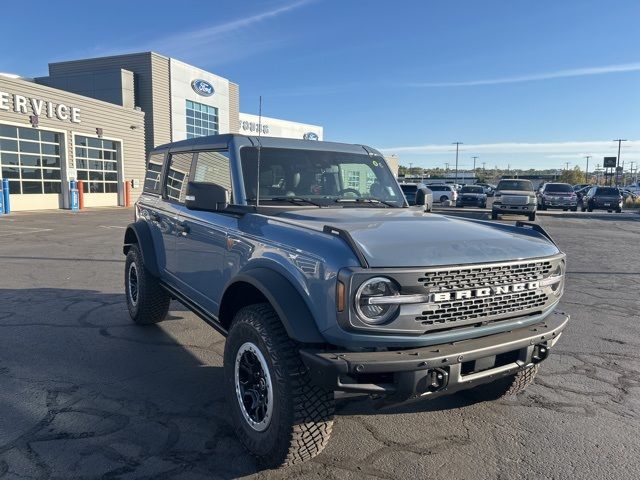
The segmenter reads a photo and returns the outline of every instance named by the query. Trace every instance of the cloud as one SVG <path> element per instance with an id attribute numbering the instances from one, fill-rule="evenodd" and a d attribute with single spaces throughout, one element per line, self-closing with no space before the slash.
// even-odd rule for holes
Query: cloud
<path id="1" fill-rule="evenodd" d="M 623 64 L 562 70 L 540 73 L 505 77 L 490 79 L 483 79 L 462 81 L 440 82 L 421 82 L 405 83 L 398 86 L 421 88 L 438 87 L 461 87 L 474 86 L 493 85 L 515 83 L 537 81 L 564 78 L 577 77 L 640 71 L 640 63 L 628 63 Z"/>
<path id="2" fill-rule="evenodd" d="M 477 144 L 463 144 L 461 147 L 463 151 L 475 154 L 506 155 L 538 155 L 547 158 L 581 158 L 585 155 L 591 155 L 597 157 L 609 155 L 613 156 L 617 155 L 617 143 L 610 141 L 588 141 L 580 142 L 574 141 L 572 142 L 545 142 L 535 143 L 513 142 Z M 386 154 L 433 155 L 451 154 L 454 149 L 453 145 L 445 144 L 428 144 L 413 146 L 403 146 L 379 149 Z M 623 142 L 623 148 L 621 156 L 631 160 L 640 158 L 640 140 Z"/>
<path id="3" fill-rule="evenodd" d="M 285 43 L 283 39 L 273 38 L 262 38 L 259 42 L 255 42 L 255 28 L 261 24 L 309 4 L 317 0 L 296 0 L 278 4 L 273 8 L 248 16 L 213 25 L 180 32 L 171 35 L 129 45 L 125 47 L 111 45 L 107 50 L 99 47 L 93 50 L 94 55 L 117 55 L 126 52 L 153 51 L 166 55 L 191 61 L 202 61 L 208 64 L 219 64 L 249 56 L 278 47 Z"/>
<path id="4" fill-rule="evenodd" d="M 562 70 L 549 72 L 489 79 L 484 79 L 461 81 L 439 82 L 404 82 L 400 83 L 376 81 L 368 82 L 355 82 L 331 85 L 301 87 L 271 92 L 270 97 L 293 97 L 327 95 L 350 92 L 366 87 L 401 88 L 431 88 L 454 87 L 465 87 L 506 84 L 557 79 L 619 73 L 640 72 L 640 62 L 604 66 Z"/>

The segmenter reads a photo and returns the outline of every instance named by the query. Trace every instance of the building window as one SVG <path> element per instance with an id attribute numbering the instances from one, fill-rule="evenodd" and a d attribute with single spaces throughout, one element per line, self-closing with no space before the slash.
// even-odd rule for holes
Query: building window
<path id="1" fill-rule="evenodd" d="M 178 153 L 170 156 L 170 161 L 168 165 L 165 183 L 165 197 L 176 202 L 184 203 L 186 192 L 187 182 L 193 158 L 193 153 Z"/>
<path id="2" fill-rule="evenodd" d="M 10 194 L 28 194 L 61 193 L 61 168 L 62 134 L 50 131 L 4 125 L 0 125 L 0 177 L 9 179 Z"/>
<path id="3" fill-rule="evenodd" d="M 358 189 L 360 186 L 360 172 L 356 171 L 349 171 L 348 173 L 347 186 L 350 188 L 354 188 Z"/>
<path id="4" fill-rule="evenodd" d="M 186 103 L 186 124 L 187 138 L 192 138 L 219 134 L 218 108 L 187 100 Z"/>
<path id="5" fill-rule="evenodd" d="M 74 135 L 75 156 L 78 180 L 83 180 L 83 191 L 86 193 L 117 193 L 118 189 L 118 164 L 120 160 L 121 150 L 121 142 L 77 135 Z"/>

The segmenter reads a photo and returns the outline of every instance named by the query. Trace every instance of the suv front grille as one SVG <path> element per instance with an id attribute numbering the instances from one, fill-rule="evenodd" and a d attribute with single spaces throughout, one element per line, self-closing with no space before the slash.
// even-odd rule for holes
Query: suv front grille
<path id="1" fill-rule="evenodd" d="M 526 310 L 531 310 L 541 307 L 547 303 L 548 295 L 534 291 L 511 293 L 497 296 L 474 299 L 453 301 L 439 304 L 436 310 L 422 312 L 422 314 L 415 319 L 430 328 L 446 328 L 452 323 L 468 323 L 472 320 L 482 322 L 493 317 L 519 313 Z"/>
<path id="2" fill-rule="evenodd" d="M 420 322 L 427 331 L 456 327 L 478 323 L 486 323 L 507 318 L 539 312 L 551 302 L 549 295 L 540 289 L 503 293 L 480 297 L 446 301 L 424 307 L 424 311 L 415 317 L 416 322 Z M 498 264 L 494 264 L 460 267 L 451 267 L 440 270 L 431 270 L 418 277 L 418 282 L 430 293 L 491 288 L 538 281 L 548 277 L 558 264 L 551 260 L 540 260 Z"/>
<path id="3" fill-rule="evenodd" d="M 432 292 L 488 287 L 540 280 L 548 276 L 551 271 L 552 265 L 550 261 L 543 261 L 539 262 L 526 262 L 514 264 L 502 265 L 481 266 L 432 271 L 426 273 L 418 279 L 421 284 Z"/>

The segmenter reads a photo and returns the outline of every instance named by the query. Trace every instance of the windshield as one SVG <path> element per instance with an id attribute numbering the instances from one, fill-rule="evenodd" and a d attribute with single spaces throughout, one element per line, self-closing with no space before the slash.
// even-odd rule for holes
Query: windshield
<path id="1" fill-rule="evenodd" d="M 601 187 L 597 189 L 596 194 L 599 195 L 616 196 L 620 195 L 620 193 L 618 189 L 614 187 Z"/>
<path id="2" fill-rule="evenodd" d="M 530 180 L 502 180 L 498 183 L 497 190 L 504 190 L 527 191 L 533 191 L 533 186 Z"/>
<path id="3" fill-rule="evenodd" d="M 568 184 L 549 184 L 545 186 L 545 192 L 573 192 L 573 188 Z"/>
<path id="4" fill-rule="evenodd" d="M 482 187 L 478 186 L 465 186 L 461 188 L 461 193 L 467 193 L 480 194 L 484 193 L 484 191 Z"/>
<path id="5" fill-rule="evenodd" d="M 241 162 L 247 203 L 254 204 L 259 191 L 260 204 L 267 203 L 271 205 L 284 202 L 328 206 L 387 206 L 400 207 L 404 205 L 404 197 L 382 156 L 321 151 L 273 148 L 262 148 L 260 154 L 260 166 L 259 181 L 257 182 L 257 165 L 258 149 L 254 147 L 242 147 L 241 152 Z"/>

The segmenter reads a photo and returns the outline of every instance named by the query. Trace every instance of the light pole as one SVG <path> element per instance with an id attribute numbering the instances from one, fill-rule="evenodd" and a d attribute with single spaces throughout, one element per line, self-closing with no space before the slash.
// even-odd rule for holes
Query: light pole
<path id="1" fill-rule="evenodd" d="M 463 144 L 461 143 L 463 142 L 453 142 L 452 144 L 456 145 L 456 150 L 455 169 L 455 182 L 454 182 L 457 186 L 458 180 L 458 165 L 459 149 L 459 145 Z"/>
<path id="2" fill-rule="evenodd" d="M 476 170 L 476 162 L 477 158 L 480 158 L 477 156 L 472 156 L 473 160 L 473 170 L 474 178 L 475 180 Z"/>
<path id="3" fill-rule="evenodd" d="M 616 139 L 613 141 L 618 142 L 618 153 L 616 167 L 616 186 L 619 186 L 619 178 L 618 169 L 620 165 L 621 144 L 623 142 L 628 140 L 624 139 Z"/>
<path id="4" fill-rule="evenodd" d="M 589 167 L 589 160 L 591 157 L 590 155 L 586 155 L 584 158 L 586 159 L 586 163 L 585 178 L 585 183 L 589 183 L 588 177 Z"/>

